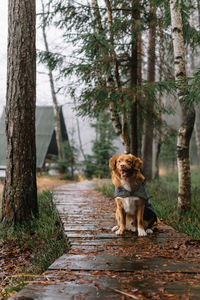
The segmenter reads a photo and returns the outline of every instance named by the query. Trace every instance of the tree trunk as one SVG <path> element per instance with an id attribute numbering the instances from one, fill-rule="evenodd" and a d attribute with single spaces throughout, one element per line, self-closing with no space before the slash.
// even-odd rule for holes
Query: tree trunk
<path id="1" fill-rule="evenodd" d="M 131 78 L 130 82 L 130 86 L 132 97 L 132 103 L 130 115 L 130 139 L 131 143 L 130 150 L 131 153 L 137 156 L 138 154 L 138 106 L 137 97 L 138 69 L 138 38 L 139 30 L 138 28 L 140 20 L 140 1 L 138 0 L 136 1 L 132 1 L 132 34 L 131 49 L 130 74 Z"/>
<path id="2" fill-rule="evenodd" d="M 157 145 L 156 143 L 155 171 L 155 179 L 159 179 L 160 173 L 159 175 L 160 165 L 160 157 L 162 142 L 162 99 L 161 90 L 159 90 L 158 95 L 158 104 L 159 108 L 157 125 L 156 130 L 156 139 Z M 163 73 L 162 58 L 164 57 L 163 38 L 163 28 L 162 19 L 160 19 L 159 26 L 159 81 L 162 81 Z"/>
<path id="3" fill-rule="evenodd" d="M 113 65 L 114 77 L 117 88 L 119 93 L 123 92 L 122 91 L 122 88 L 119 71 L 119 66 L 117 58 L 115 51 L 114 42 L 114 37 L 113 28 L 112 30 L 113 23 L 112 10 L 110 0 L 104 0 L 106 5 L 108 17 L 108 23 L 110 38 L 110 45 L 112 61 Z M 122 111 L 122 115 L 121 122 L 122 134 L 121 134 L 125 150 L 126 153 L 130 153 L 130 141 L 128 129 L 128 120 L 126 110 L 124 107 Z M 121 99 L 121 104 L 123 104 L 123 99 Z"/>
<path id="4" fill-rule="evenodd" d="M 197 148 L 198 164 L 200 167 L 200 104 L 195 104 L 195 113 L 196 115 L 194 127 L 195 133 L 195 139 Z M 198 9 L 198 24 L 200 27 L 200 1 L 197 1 Z M 191 58 L 191 62 L 192 76 L 194 72 L 194 57 L 192 54 Z M 192 23 L 191 25 L 193 25 Z M 193 19 L 192 20 L 193 22 Z"/>
<path id="5" fill-rule="evenodd" d="M 200 164 L 200 105 L 198 104 L 195 105 L 195 109 L 196 117 L 194 126 L 195 132 L 195 137 L 197 149 L 198 161 L 199 166 Z"/>
<path id="6" fill-rule="evenodd" d="M 122 134 L 122 126 L 119 114 L 116 108 L 116 106 L 115 102 L 111 100 L 109 104 L 109 108 L 110 112 L 111 120 L 115 133 L 120 137 L 123 145 L 124 145 L 124 142 Z M 101 14 L 100 16 L 98 2 L 97 0 L 92 0 L 92 4 L 94 12 L 95 25 L 96 25 L 97 32 L 101 34 L 104 31 L 101 19 Z M 115 90 L 114 78 L 113 78 L 112 74 L 108 74 L 106 78 L 106 84 L 105 82 L 106 87 L 110 92 L 111 97 L 112 99 L 112 94 Z M 100 49 L 102 57 L 103 63 L 104 63 L 107 61 L 109 61 L 108 56 L 108 55 L 102 47 Z"/>
<path id="7" fill-rule="evenodd" d="M 7 153 L 7 163 L 6 178 L 4 187 L 2 209 L 2 222 L 7 225 L 25 224 L 38 214 L 36 176 L 36 157 L 35 134 L 35 113 L 36 91 L 36 62 L 35 39 L 35 1 L 21 0 L 8 0 L 8 70 L 7 74 L 6 119 Z"/>
<path id="8" fill-rule="evenodd" d="M 130 153 L 130 142 L 128 130 L 128 122 L 127 115 L 125 109 L 123 109 L 121 117 L 122 121 L 122 136 L 124 148 L 124 152 L 127 154 Z"/>
<path id="9" fill-rule="evenodd" d="M 146 101 L 145 123 L 144 132 L 145 134 L 144 139 L 144 143 L 143 156 L 144 164 L 143 169 L 145 177 L 148 181 L 152 181 L 152 164 L 153 146 L 153 142 L 154 120 L 154 105 L 152 97 L 149 97 Z M 156 10 L 153 6 L 150 9 L 151 14 L 150 19 L 151 17 L 150 24 L 149 32 L 148 51 L 148 62 L 147 79 L 150 83 L 155 81 L 155 48 L 156 26 Z"/>
<path id="10" fill-rule="evenodd" d="M 172 34 L 174 53 L 174 60 L 175 78 L 178 82 L 177 85 L 179 102 L 180 102 L 182 113 L 182 123 L 178 133 L 177 146 L 177 153 L 178 175 L 179 180 L 178 201 L 178 208 L 182 210 L 186 210 L 190 207 L 191 203 L 191 176 L 190 172 L 189 151 L 189 145 L 194 125 L 195 113 L 193 105 L 191 104 L 188 105 L 186 96 L 187 96 L 186 68 L 185 63 L 185 58 L 184 45 L 182 24 L 182 20 L 180 6 L 180 0 L 170 0 L 171 26 L 172 24 Z"/>
<path id="11" fill-rule="evenodd" d="M 58 157 L 60 158 L 64 158 L 63 143 L 62 135 L 61 130 L 60 114 L 59 109 L 58 103 L 56 95 L 54 83 L 53 74 L 51 67 L 47 64 L 49 80 L 50 84 L 51 92 L 53 103 L 54 123 L 55 131 L 56 135 L 56 139 L 58 151 Z M 46 52 L 49 53 L 49 48 L 46 33 L 46 21 L 44 16 L 45 12 L 45 8 L 43 0 L 41 0 L 43 17 L 42 18 L 42 28 L 44 43 Z"/>
<path id="12" fill-rule="evenodd" d="M 138 132 L 138 156 L 141 157 L 142 157 L 142 142 L 143 128 L 144 124 L 143 111 L 142 102 L 143 102 L 141 90 L 142 82 L 142 35 L 140 31 L 138 34 L 138 38 L 137 42 L 138 44 L 137 48 L 138 52 L 137 55 L 138 59 L 137 68 L 137 106 L 137 112 L 138 118 L 137 116 L 138 126 L 137 124 Z"/>

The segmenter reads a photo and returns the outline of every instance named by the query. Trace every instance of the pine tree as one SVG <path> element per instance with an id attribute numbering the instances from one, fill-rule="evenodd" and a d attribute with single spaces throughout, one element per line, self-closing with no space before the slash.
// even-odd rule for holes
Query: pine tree
<path id="1" fill-rule="evenodd" d="M 6 125 L 7 147 L 7 164 L 6 177 L 3 195 L 2 212 L 2 220 L 4 224 L 9 225 L 24 224 L 38 215 L 36 178 L 36 157 L 35 134 L 35 113 L 36 91 L 36 62 L 35 39 L 35 1 L 21 0 L 9 0 L 8 7 L 8 62 L 6 108 Z"/>
<path id="2" fill-rule="evenodd" d="M 154 138 L 155 130 L 161 115 L 172 111 L 169 104 L 164 106 L 163 99 L 163 94 L 169 94 L 174 92 L 175 86 L 174 77 L 172 73 L 172 39 L 169 33 L 170 24 L 169 11 L 169 3 L 165 1 L 120 1 L 106 0 L 102 1 L 92 0 L 85 4 L 68 0 L 51 0 L 51 19 L 63 32 L 64 39 L 74 47 L 74 51 L 70 58 L 70 62 L 63 56 L 63 63 L 60 69 L 61 76 L 75 79 L 69 90 L 76 99 L 79 115 L 96 117 L 105 110 L 109 110 L 114 129 L 123 142 L 125 151 L 141 155 L 141 149 L 144 149 L 143 158 L 147 180 L 152 178 L 152 143 Z M 159 39 L 156 34 L 157 19 L 162 19 L 163 32 L 164 54 L 162 58 L 163 78 L 161 82 L 157 80 L 156 73 L 158 62 L 155 55 L 158 51 L 158 43 Z M 187 16 L 189 9 L 190 3 L 182 3 L 182 13 L 184 17 L 184 34 L 187 38 L 187 43 L 192 42 L 188 35 L 188 30 L 194 32 L 188 25 Z M 146 50 L 147 47 L 146 39 L 148 31 L 150 39 L 148 54 Z M 148 60 L 148 77 L 145 76 L 147 62 Z M 141 145 L 144 139 L 146 145 Z"/>
<path id="3" fill-rule="evenodd" d="M 96 132 L 96 138 L 93 142 L 92 151 L 92 155 L 88 155 L 87 159 L 84 163 L 85 166 L 84 171 L 86 177 L 89 178 L 95 177 L 102 178 L 110 177 L 110 171 L 109 167 L 108 162 L 111 156 L 113 156 L 116 150 L 116 148 L 113 144 L 113 137 L 114 133 L 110 120 L 108 113 L 101 113 L 97 119 L 95 124 L 94 122 L 92 125 Z"/>

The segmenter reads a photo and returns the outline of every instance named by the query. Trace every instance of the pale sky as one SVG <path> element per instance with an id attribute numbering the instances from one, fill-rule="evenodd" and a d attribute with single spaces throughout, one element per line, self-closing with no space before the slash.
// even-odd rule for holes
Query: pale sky
<path id="1" fill-rule="evenodd" d="M 6 100 L 6 83 L 7 61 L 6 57 L 7 47 L 7 10 L 8 0 L 0 0 L 0 39 L 1 43 L 0 50 L 0 116 L 1 116 L 3 107 L 5 106 Z M 37 65 L 37 105 L 52 105 L 52 100 L 51 96 L 49 83 L 48 76 L 42 73 L 46 72 L 45 68 L 41 65 Z M 71 100 L 69 95 L 57 95 L 59 104 L 63 104 L 68 103 L 64 107 L 64 113 L 65 121 L 67 128 L 69 136 L 75 140 L 76 147 L 79 145 L 76 129 L 76 119 L 74 111 L 72 109 L 72 105 L 68 104 Z M 95 139 L 95 134 L 94 130 L 90 126 L 90 121 L 79 118 L 83 147 L 86 153 L 91 153 L 91 140 Z M 60 32 L 55 29 L 56 28 L 51 28 L 47 33 L 50 51 L 54 51 L 58 52 L 61 51 L 62 44 L 61 43 Z M 39 22 L 38 22 L 37 27 L 37 37 L 36 48 L 41 50 L 44 49 L 43 38 L 40 29 L 38 29 Z M 40 7 L 41 0 L 36 0 L 37 12 L 41 12 Z M 64 49 L 65 54 L 69 54 L 70 49 Z M 68 82 L 65 80 L 65 84 Z M 37 21 L 39 21 L 38 17 Z"/>
<path id="2" fill-rule="evenodd" d="M 0 52 L 0 114 L 1 116 L 2 109 L 5 104 L 6 100 L 5 101 L 6 93 L 6 83 L 7 61 L 6 55 L 7 49 L 7 10 L 8 0 L 0 0 L 0 39 L 1 43 Z M 51 105 L 52 103 L 50 92 L 49 83 L 47 75 L 40 73 L 46 71 L 41 65 L 37 65 L 37 104 L 42 105 Z M 56 45 L 59 38 L 59 34 L 55 33 L 55 29 L 51 29 L 47 34 L 50 48 L 52 51 L 52 47 Z M 42 35 L 40 30 L 37 25 L 37 43 L 36 45 L 37 49 L 44 49 Z M 63 96 L 58 96 L 59 103 L 62 104 L 66 102 Z M 36 0 L 37 12 L 40 12 L 40 0 Z M 39 21 L 39 18 L 36 19 Z"/>

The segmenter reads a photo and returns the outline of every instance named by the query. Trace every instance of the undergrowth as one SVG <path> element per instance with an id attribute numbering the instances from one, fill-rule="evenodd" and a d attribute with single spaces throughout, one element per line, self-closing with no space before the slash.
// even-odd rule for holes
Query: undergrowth
<path id="1" fill-rule="evenodd" d="M 64 235 L 62 226 L 56 209 L 52 199 L 52 193 L 48 191 L 44 191 L 38 195 L 39 218 L 34 220 L 29 226 L 25 227 L 11 228 L 7 229 L 4 227 L 0 227 L 0 238 L 3 242 L 13 244 L 21 247 L 22 251 L 30 251 L 30 258 L 29 265 L 25 264 L 25 266 L 18 270 L 19 273 L 28 274 L 40 274 L 47 269 L 49 265 L 53 263 L 58 257 L 62 255 L 65 250 L 67 250 L 68 246 Z M 3 299 L 12 292 L 17 291 L 23 287 L 24 283 L 24 276 L 18 277 L 13 276 L 8 284 L 4 290 Z"/>
<path id="2" fill-rule="evenodd" d="M 147 184 L 147 190 L 150 197 L 150 202 L 152 203 L 159 218 L 164 220 L 164 222 L 170 225 L 180 232 L 186 233 L 192 237 L 196 239 L 200 239 L 200 213 L 199 215 L 200 207 L 200 188 L 199 184 L 200 180 L 200 173 L 198 169 L 194 169 L 191 174 L 192 182 L 192 199 L 191 208 L 187 212 L 181 213 L 177 210 L 178 186 L 178 180 L 176 172 L 163 176 L 158 180 L 154 180 L 150 183 Z M 110 183 L 106 182 L 108 183 L 99 184 L 98 190 L 102 192 L 105 196 L 109 197 L 113 197 L 114 187 L 110 181 Z"/>

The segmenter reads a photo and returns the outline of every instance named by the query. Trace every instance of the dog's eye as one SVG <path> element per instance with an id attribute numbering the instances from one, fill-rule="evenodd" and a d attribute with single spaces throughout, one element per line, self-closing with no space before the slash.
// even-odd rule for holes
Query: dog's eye
<path id="1" fill-rule="evenodd" d="M 120 160 L 118 160 L 118 163 L 120 163 Z"/>
<path id="2" fill-rule="evenodd" d="M 127 161 L 128 164 L 131 164 L 131 161 Z"/>

